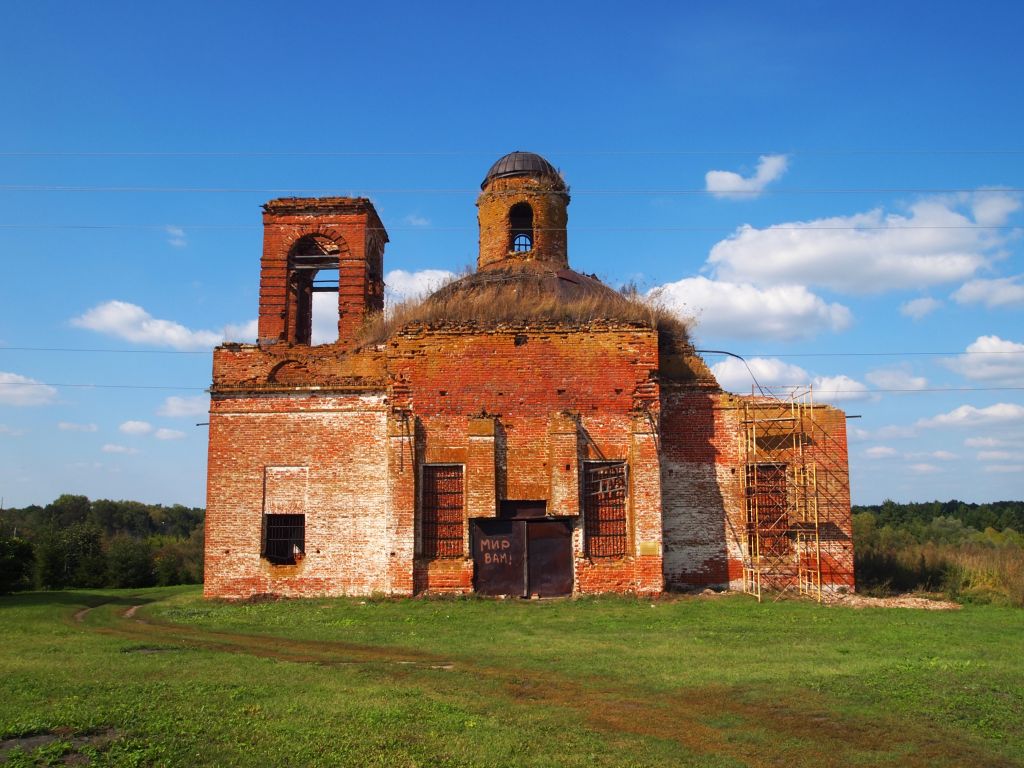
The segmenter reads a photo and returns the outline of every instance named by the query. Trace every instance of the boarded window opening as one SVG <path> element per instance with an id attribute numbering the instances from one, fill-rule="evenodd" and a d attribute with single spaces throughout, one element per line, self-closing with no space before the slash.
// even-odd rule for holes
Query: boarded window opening
<path id="1" fill-rule="evenodd" d="M 463 468 L 459 465 L 424 465 L 423 472 L 421 535 L 423 556 L 430 558 L 454 558 L 463 556 L 464 506 Z"/>
<path id="2" fill-rule="evenodd" d="M 584 517 L 586 548 L 589 557 L 620 557 L 625 555 L 627 550 L 627 507 L 628 489 L 627 466 L 625 461 L 608 462 L 586 462 L 584 476 Z"/>
<path id="3" fill-rule="evenodd" d="M 311 345 L 313 334 L 314 296 L 320 293 L 332 294 L 333 318 L 336 327 L 338 318 L 337 313 L 338 275 L 340 251 L 338 244 L 323 236 L 309 235 L 298 240 L 289 252 L 289 298 L 294 310 L 290 314 L 294 324 L 289 335 L 292 343 Z M 318 307 L 327 300 L 318 298 L 315 302 Z M 338 339 L 336 331 L 332 340 Z"/>
<path id="4" fill-rule="evenodd" d="M 783 463 L 761 463 L 746 466 L 748 548 L 753 556 L 773 558 L 788 555 L 793 547 L 788 533 L 790 529 L 787 499 L 787 466 Z"/>
<path id="5" fill-rule="evenodd" d="M 293 565 L 303 558 L 305 553 L 305 514 L 266 514 L 264 518 L 264 549 L 263 556 L 272 563 L 282 565 Z"/>
<path id="6" fill-rule="evenodd" d="M 533 220 L 533 211 L 529 204 L 521 202 L 511 206 L 509 217 L 512 241 L 512 250 L 516 252 L 527 252 L 532 250 L 534 241 Z"/>

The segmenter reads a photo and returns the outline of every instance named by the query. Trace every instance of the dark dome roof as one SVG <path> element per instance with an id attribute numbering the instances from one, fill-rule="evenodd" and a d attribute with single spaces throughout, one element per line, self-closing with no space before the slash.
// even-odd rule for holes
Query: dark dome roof
<path id="1" fill-rule="evenodd" d="M 561 176 L 552 164 L 540 155 L 529 152 L 515 151 L 504 156 L 492 165 L 481 184 L 482 189 L 492 180 L 498 178 L 529 175 L 548 176 L 561 181 Z"/>

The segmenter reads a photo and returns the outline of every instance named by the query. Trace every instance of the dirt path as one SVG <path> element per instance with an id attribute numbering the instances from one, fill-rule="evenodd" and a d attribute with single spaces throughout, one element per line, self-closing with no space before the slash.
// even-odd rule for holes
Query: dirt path
<path id="1" fill-rule="evenodd" d="M 812 765 L 822 768 L 844 768 L 850 764 L 851 748 L 880 753 L 875 765 L 914 768 L 937 766 L 984 765 L 994 768 L 1021 766 L 1019 762 L 999 761 L 958 740 L 940 734 L 922 724 L 855 719 L 832 712 L 824 698 L 809 691 L 797 702 L 748 703 L 750 691 L 724 686 L 682 690 L 653 699 L 621 685 L 597 681 L 584 685 L 576 679 L 548 672 L 489 666 L 473 660 L 452 658 L 415 650 L 377 647 L 333 641 L 308 641 L 271 636 L 213 631 L 140 617 L 137 604 L 121 611 L 114 626 L 91 626 L 86 622 L 92 607 L 74 613 L 74 622 L 88 630 L 145 643 L 156 643 L 332 667 L 357 664 L 374 666 L 376 672 L 399 685 L 422 681 L 423 670 L 443 670 L 456 674 L 447 680 L 431 678 L 431 688 L 458 696 L 465 694 L 466 681 L 456 679 L 460 673 L 470 674 L 482 685 L 504 692 L 511 706 L 528 706 L 533 702 L 573 710 L 594 730 L 671 740 L 696 753 L 731 757 L 752 768 L 769 768 L 782 765 Z M 751 729 L 765 729 L 776 735 L 753 743 L 747 735 Z M 899 753 L 898 761 L 884 757 Z M 795 759 L 794 744 L 800 745 Z"/>

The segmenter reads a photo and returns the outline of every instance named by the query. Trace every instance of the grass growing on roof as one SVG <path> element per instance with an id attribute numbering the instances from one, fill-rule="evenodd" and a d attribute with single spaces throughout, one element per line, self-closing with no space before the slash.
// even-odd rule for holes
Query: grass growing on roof
<path id="1" fill-rule="evenodd" d="M 643 296 L 632 285 L 616 292 L 593 277 L 563 271 L 569 278 L 544 269 L 517 268 L 469 273 L 445 283 L 429 296 L 410 299 L 371 316 L 361 330 L 359 340 L 362 345 L 380 343 L 407 326 L 417 325 L 435 328 L 473 326 L 484 329 L 505 326 L 549 324 L 580 326 L 600 324 L 638 326 L 657 330 L 666 345 L 685 345 L 688 340 L 688 323 L 665 306 L 656 296 Z"/>

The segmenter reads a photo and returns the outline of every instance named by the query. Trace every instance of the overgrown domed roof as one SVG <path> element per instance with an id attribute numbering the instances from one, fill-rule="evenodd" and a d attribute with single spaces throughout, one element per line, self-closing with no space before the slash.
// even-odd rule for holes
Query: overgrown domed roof
<path id="1" fill-rule="evenodd" d="M 492 180 L 498 178 L 533 175 L 552 178 L 561 181 L 561 177 L 558 171 L 551 163 L 541 156 L 530 152 L 516 151 L 503 156 L 492 165 L 481 184 L 482 189 Z"/>

